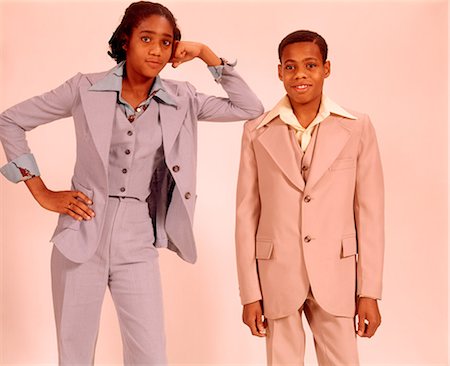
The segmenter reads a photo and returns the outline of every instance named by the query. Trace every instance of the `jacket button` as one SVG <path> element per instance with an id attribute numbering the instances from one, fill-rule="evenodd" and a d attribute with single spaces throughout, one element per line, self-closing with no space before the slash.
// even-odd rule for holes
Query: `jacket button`
<path id="1" fill-rule="evenodd" d="M 121 192 L 125 192 L 126 189 L 123 187 L 121 187 L 120 190 Z"/>
<path id="2" fill-rule="evenodd" d="M 135 115 L 130 115 L 128 118 L 129 122 L 132 123 L 135 119 Z"/>
<path id="3" fill-rule="evenodd" d="M 132 136 L 133 135 L 133 131 L 129 130 L 127 133 L 128 136 Z"/>
<path id="4" fill-rule="evenodd" d="M 308 243 L 312 240 L 310 236 L 309 235 L 305 237 L 304 236 L 304 240 L 307 244 Z"/>
<path id="5" fill-rule="evenodd" d="M 306 171 L 310 168 L 309 167 L 305 165 L 306 166 L 302 166 L 301 170 L 302 168 L 302 171 Z"/>
<path id="6" fill-rule="evenodd" d="M 311 197 L 308 195 L 304 197 L 304 201 L 307 203 L 309 203 L 311 201 Z"/>
<path id="7" fill-rule="evenodd" d="M 127 169 L 125 167 L 123 170 L 122 168 L 122 173 L 125 174 L 127 173 Z"/>
<path id="8" fill-rule="evenodd" d="M 132 152 L 128 149 L 126 149 L 125 152 L 126 155 L 128 155 Z"/>
<path id="9" fill-rule="evenodd" d="M 188 192 L 187 193 L 186 192 L 184 196 L 185 198 L 186 199 L 190 199 L 191 198 L 191 194 L 192 193 Z"/>
<path id="10" fill-rule="evenodd" d="M 173 166 L 172 170 L 175 172 L 177 172 L 181 169 L 180 168 L 178 165 L 174 165 L 176 166 Z"/>

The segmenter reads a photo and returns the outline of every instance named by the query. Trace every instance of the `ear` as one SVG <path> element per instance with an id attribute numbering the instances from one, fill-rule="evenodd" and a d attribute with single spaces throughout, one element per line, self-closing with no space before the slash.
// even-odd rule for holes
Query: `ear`
<path id="1" fill-rule="evenodd" d="M 331 71 L 331 65 L 329 60 L 327 60 L 324 64 L 325 78 L 326 78 L 330 75 Z"/>
<path id="2" fill-rule="evenodd" d="M 280 63 L 278 66 L 278 77 L 281 82 L 283 80 L 282 75 L 282 66 Z"/>
<path id="3" fill-rule="evenodd" d="M 122 42 L 122 49 L 127 52 L 128 48 L 128 45 L 129 41 L 128 37 L 125 36 L 125 37 Z"/>

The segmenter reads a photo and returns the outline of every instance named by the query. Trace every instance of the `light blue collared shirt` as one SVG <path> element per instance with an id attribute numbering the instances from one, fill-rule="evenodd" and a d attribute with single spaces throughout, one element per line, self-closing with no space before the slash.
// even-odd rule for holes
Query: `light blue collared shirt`
<path id="1" fill-rule="evenodd" d="M 173 99 L 164 89 L 160 77 L 156 76 L 148 95 L 147 99 L 140 103 L 136 109 L 131 106 L 122 96 L 122 84 L 124 72 L 125 61 L 122 61 L 109 73 L 103 78 L 90 87 L 89 90 L 94 91 L 115 91 L 118 93 L 118 97 L 117 101 L 125 113 L 128 118 L 133 115 L 137 118 L 148 106 L 153 97 L 157 102 L 161 102 L 170 105 L 177 106 Z"/>

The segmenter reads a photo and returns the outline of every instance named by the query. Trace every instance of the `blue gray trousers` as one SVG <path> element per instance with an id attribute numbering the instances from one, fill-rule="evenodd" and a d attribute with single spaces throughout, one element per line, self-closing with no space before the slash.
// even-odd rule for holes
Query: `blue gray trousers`
<path id="1" fill-rule="evenodd" d="M 99 326 L 101 310 L 106 288 L 110 290 L 118 316 L 123 344 L 124 365 L 167 365 L 166 357 L 161 284 L 157 249 L 153 245 L 154 240 L 151 221 L 149 216 L 147 203 L 130 198 L 109 197 L 105 223 L 98 249 L 90 260 L 81 264 L 73 263 L 67 259 L 54 247 L 51 260 L 52 286 L 60 365 L 93 365 L 95 348 Z"/>

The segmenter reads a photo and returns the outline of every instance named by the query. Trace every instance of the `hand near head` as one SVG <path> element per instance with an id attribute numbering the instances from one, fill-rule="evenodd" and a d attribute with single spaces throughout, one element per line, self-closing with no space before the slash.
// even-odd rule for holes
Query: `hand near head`
<path id="1" fill-rule="evenodd" d="M 381 316 L 378 307 L 377 300 L 365 297 L 358 298 L 357 308 L 358 322 L 356 332 L 361 337 L 372 337 L 381 323 Z"/>
<path id="2" fill-rule="evenodd" d="M 92 200 L 83 193 L 79 191 L 52 191 L 47 188 L 40 177 L 34 177 L 25 182 L 34 197 L 42 207 L 48 210 L 64 214 L 66 214 L 79 221 L 85 220 L 89 220 L 96 215 L 93 210 L 88 207 L 92 204 Z"/>
<path id="3" fill-rule="evenodd" d="M 250 328 L 252 335 L 260 337 L 266 337 L 266 333 L 267 321 L 263 319 L 263 314 L 261 302 L 259 299 L 258 301 L 244 305 L 242 318 L 244 323 Z"/>
<path id="4" fill-rule="evenodd" d="M 206 45 L 199 43 L 195 42 L 181 41 L 177 41 L 174 45 L 174 49 L 172 53 L 172 57 L 170 61 L 175 69 L 177 67 L 183 63 L 189 61 L 197 57 L 201 59 L 209 66 L 217 66 L 221 64 L 221 59 L 219 58 Z"/>

